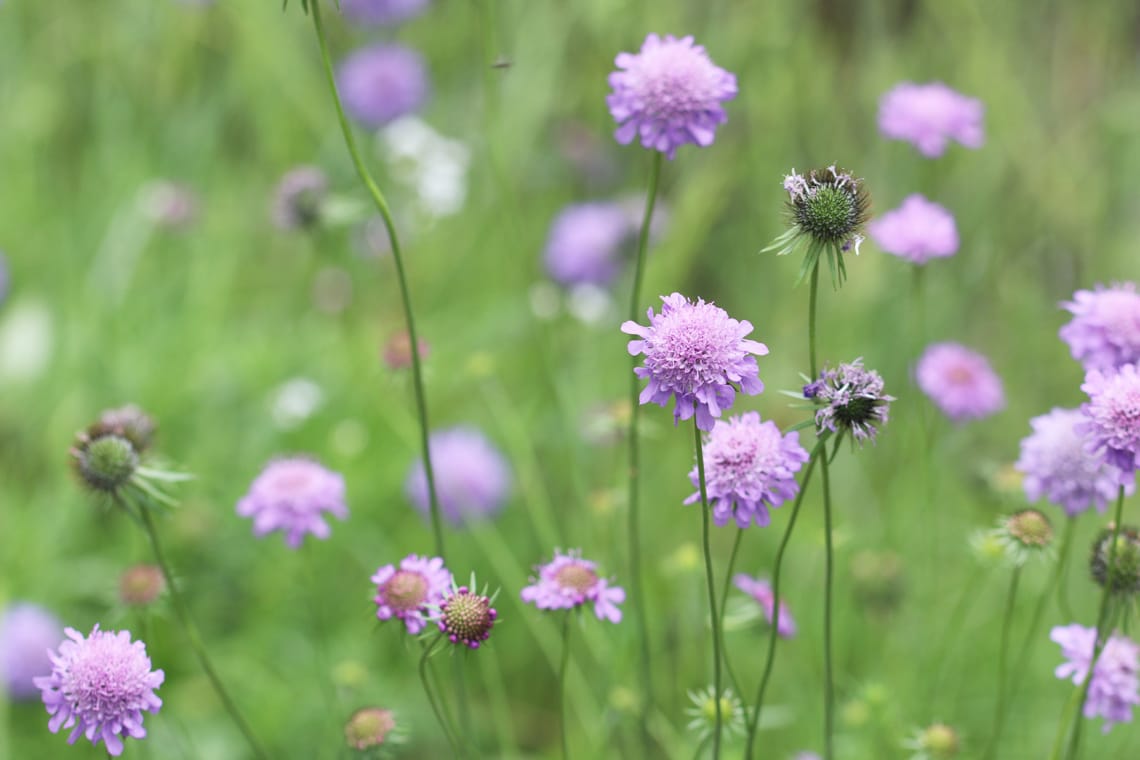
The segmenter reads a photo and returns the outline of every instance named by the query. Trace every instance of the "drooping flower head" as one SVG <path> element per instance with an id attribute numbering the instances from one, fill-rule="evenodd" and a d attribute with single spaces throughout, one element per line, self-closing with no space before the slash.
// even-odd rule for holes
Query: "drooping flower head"
<path id="1" fill-rule="evenodd" d="M 395 732 L 397 726 L 394 714 L 391 710 L 375 707 L 365 707 L 355 711 L 345 725 L 345 739 L 349 748 L 361 751 L 391 743 L 397 738 Z"/>
<path id="2" fill-rule="evenodd" d="M 889 405 L 895 398 L 884 393 L 884 381 L 877 371 L 864 369 L 861 357 L 852 362 L 839 364 L 837 368 L 824 368 L 818 379 L 804 386 L 803 395 L 819 407 L 815 414 L 816 432 L 821 433 L 825 430 L 841 434 L 850 432 L 855 442 L 862 443 L 867 440 L 874 442 L 879 426 L 885 425 L 889 418 Z"/>
<path id="3" fill-rule="evenodd" d="M 23 700 L 39 695 L 39 690 L 34 681 L 36 677 L 49 675 L 53 667 L 47 650 L 56 648 L 63 638 L 63 630 L 57 618 L 43 607 L 29 603 L 16 603 L 8 606 L 0 617 L 0 676 L 11 700 Z"/>
<path id="4" fill-rule="evenodd" d="M 684 710 L 690 718 L 687 728 L 695 734 L 698 741 L 702 742 L 708 739 L 717 729 L 717 702 L 715 686 L 709 686 L 701 690 L 687 692 L 691 705 Z M 729 736 L 742 736 L 746 730 L 746 713 L 739 698 L 729 689 L 723 689 L 719 701 L 721 724 L 720 728 Z"/>
<path id="5" fill-rule="evenodd" d="M 456 526 L 469 521 L 492 517 L 502 509 L 510 490 L 512 472 L 503 456 L 479 430 L 471 427 L 461 426 L 432 432 L 429 442 L 435 485 L 443 517 Z M 416 508 L 426 516 L 430 514 L 430 502 L 426 476 L 422 461 L 417 461 L 412 467 L 405 484 L 406 494 Z"/>
<path id="6" fill-rule="evenodd" d="M 388 26 L 397 24 L 415 17 L 424 12 L 429 4 L 430 0 L 340 0 L 340 9 L 345 18 L 363 25 Z"/>
<path id="7" fill-rule="evenodd" d="M 1059 337 L 1069 345 L 1073 358 L 1082 363 L 1086 370 L 1112 371 L 1124 365 L 1140 362 L 1140 297 L 1133 282 L 1125 282 L 1106 287 L 1098 285 L 1094 291 L 1082 290 L 1075 292 L 1072 301 L 1061 303 L 1063 307 L 1073 314 L 1072 320 L 1060 328 Z"/>
<path id="8" fill-rule="evenodd" d="M 491 597 L 477 592 L 473 575 L 470 585 L 457 587 L 452 583 L 438 607 L 438 611 L 434 617 L 440 630 L 445 634 L 450 642 L 457 645 L 462 644 L 471 649 L 478 649 L 489 637 L 498 616 Z"/>
<path id="9" fill-rule="evenodd" d="M 425 627 L 429 609 L 441 603 L 453 580 L 440 557 L 427 558 L 412 554 L 401 560 L 398 568 L 391 564 L 380 567 L 370 580 L 378 586 L 374 601 L 377 605 L 377 618 L 381 620 L 396 618 L 403 621 L 409 634 L 419 634 Z"/>
<path id="10" fill-rule="evenodd" d="M 702 45 L 695 45 L 692 36 L 678 39 L 668 34 L 664 39 L 652 33 L 646 37 L 639 54 L 619 53 L 615 60 L 618 70 L 611 73 L 608 80 L 612 90 L 605 100 L 618 126 L 614 136 L 620 144 L 628 144 L 638 137 L 645 148 L 662 152 L 672 161 L 678 147 L 687 143 L 705 147 L 713 143 L 717 126 L 725 122 L 727 117 L 721 103 L 733 99 L 737 93 L 736 76 L 714 65 Z"/>
<path id="11" fill-rule="evenodd" d="M 704 460 L 707 492 L 715 524 L 722 527 L 734 519 L 738 527 L 744 528 L 754 523 L 762 527 L 770 523 L 769 507 L 774 508 L 793 498 L 799 490 L 795 475 L 810 457 L 800 444 L 798 432 L 782 433 L 773 421 L 762 422 L 758 413 L 751 411 L 730 419 L 717 421 L 704 444 Z M 688 476 L 697 490 L 685 500 L 686 504 L 696 503 L 700 498 L 698 470 L 695 466 Z"/>
<path id="12" fill-rule="evenodd" d="M 594 562 L 583 559 L 580 551 L 561 552 L 556 550 L 553 560 L 536 568 L 538 574 L 531 584 L 523 588 L 520 595 L 523 601 L 534 605 L 539 609 L 573 609 L 592 602 L 596 617 L 615 623 L 621 622 L 622 614 L 618 607 L 625 599 L 624 588 L 610 585 L 606 579 L 599 576 Z"/>
<path id="13" fill-rule="evenodd" d="M 1031 559 L 1050 559 L 1054 552 L 1054 533 L 1051 523 L 1043 513 L 1035 509 L 1024 509 L 1000 518 L 993 532 L 994 537 L 1003 550 L 1005 559 L 1014 566 L 1022 566 Z"/>
<path id="14" fill-rule="evenodd" d="M 956 253 L 959 246 L 959 238 L 954 217 L 949 211 L 940 205 L 929 201 L 920 194 L 912 194 L 905 199 L 899 207 L 883 214 L 868 224 L 868 230 L 875 243 L 885 251 L 915 264 L 922 265 L 935 258 L 948 257 Z"/>
<path id="15" fill-rule="evenodd" d="M 915 371 L 917 385 L 945 415 L 955 422 L 960 422 L 987 417 L 1005 408 L 1005 399 L 1001 381 L 985 356 L 957 343 L 945 342 L 930 345 L 919 359 Z"/>
<path id="16" fill-rule="evenodd" d="M 1048 413 L 1029 420 L 1034 433 L 1021 440 L 1021 453 L 1015 467 L 1024 474 L 1023 485 L 1027 498 L 1033 502 L 1043 498 L 1062 507 L 1069 516 L 1074 516 L 1092 507 L 1103 513 L 1110 501 L 1116 498 L 1120 484 L 1119 470 L 1107 464 L 1103 452 L 1095 453 L 1089 450 L 1090 439 L 1081 432 L 1087 419 L 1080 410 L 1055 408 Z M 1126 492 L 1130 494 L 1135 491 L 1135 482 L 1126 483 Z"/>
<path id="17" fill-rule="evenodd" d="M 616 203 L 593 202 L 571 205 L 562 210 L 552 223 L 545 247 L 544 258 L 547 271 L 551 278 L 562 285 L 592 284 L 602 286 L 608 286 L 620 271 L 622 249 L 633 231 L 624 207 Z"/>
<path id="18" fill-rule="evenodd" d="M 277 228 L 286 231 L 308 228 L 316 225 L 320 221 L 321 206 L 328 191 L 328 179 L 323 170 L 315 166 L 304 165 L 293 168 L 282 177 L 275 188 L 271 208 L 271 218 Z"/>
<path id="19" fill-rule="evenodd" d="M 1140 465 L 1140 373 L 1135 365 L 1129 364 L 1114 372 L 1105 374 L 1097 370 L 1088 371 L 1081 388 L 1091 399 L 1080 407 L 1087 420 L 1078 431 L 1090 439 L 1089 449 L 1094 453 L 1104 450 L 1107 463 L 1122 470 L 1122 483 L 1131 478 Z"/>
<path id="20" fill-rule="evenodd" d="M 774 595 L 771 584 L 767 579 L 753 577 L 739 572 L 733 578 L 734 585 L 739 589 L 756 600 L 769 624 L 773 623 L 775 610 Z M 777 625 L 777 632 L 781 637 L 790 638 L 796 635 L 796 626 L 784 599 L 781 599 L 779 618 Z"/>
<path id="21" fill-rule="evenodd" d="M 73 728 L 68 740 L 72 744 L 83 734 L 95 745 L 102 740 L 109 755 L 118 756 L 123 752 L 123 737 L 144 738 L 143 711 L 157 713 L 163 702 L 153 691 L 164 682 L 164 671 L 153 670 L 143 641 L 132 641 L 129 631 L 100 631 L 96 624 L 87 638 L 72 628 L 64 629 L 68 638 L 51 657 L 53 666 L 50 675 L 35 678 L 35 683 L 42 693 L 42 699 L 50 715 L 49 728 L 55 734 L 62 728 Z"/>
<path id="22" fill-rule="evenodd" d="M 302 457 L 292 457 L 271 461 L 252 483 L 248 492 L 238 503 L 236 509 L 239 516 L 253 518 L 253 533 L 260 538 L 273 531 L 281 531 L 289 548 L 298 548 L 307 534 L 320 539 L 327 539 L 332 532 L 325 520 L 325 512 L 344 521 L 349 516 L 345 500 L 345 484 L 342 475 L 325 468 L 313 460 Z"/>
<path id="23" fill-rule="evenodd" d="M 671 398 L 675 399 L 674 417 L 676 422 L 689 419 L 695 412 L 697 428 L 710 432 L 721 412 L 730 408 L 735 400 L 736 387 L 750 395 L 759 394 L 763 389 L 754 355 L 763 356 L 769 352 L 766 345 L 744 338 L 754 330 L 751 322 L 732 319 L 723 309 L 699 299 L 694 304 L 678 292 L 662 297 L 663 305 L 659 315 L 648 309 L 649 327 L 628 320 L 622 324 L 621 331 L 638 337 L 628 343 L 630 355 L 645 354 L 643 365 L 634 370 L 638 377 L 649 380 L 640 397 L 640 404 L 656 403 L 664 408 Z"/>
<path id="24" fill-rule="evenodd" d="M 979 100 L 962 95 L 939 81 L 922 85 L 904 81 L 883 95 L 879 109 L 879 129 L 886 138 L 909 141 L 927 158 L 940 157 L 952 139 L 967 148 L 980 148 L 984 142 L 983 116 L 985 108 Z"/>
<path id="25" fill-rule="evenodd" d="M 396 44 L 377 44 L 353 52 L 341 62 L 337 71 L 336 82 L 346 113 L 367 128 L 376 129 L 401 116 L 418 110 L 427 98 L 429 88 L 427 71 L 421 56 L 412 49 Z"/>
<path id="26" fill-rule="evenodd" d="M 1105 644 L 1094 670 L 1083 712 L 1086 718 L 1104 718 L 1103 730 L 1106 734 L 1115 723 L 1131 723 L 1133 707 L 1140 704 L 1140 646 L 1123 635 L 1112 635 Z M 1070 679 L 1075 686 L 1083 684 L 1090 670 L 1097 633 L 1095 629 L 1076 624 L 1054 627 L 1049 638 L 1061 646 L 1062 655 L 1067 661 L 1056 668 L 1055 675 L 1061 679 Z"/>
<path id="27" fill-rule="evenodd" d="M 1093 544 L 1090 559 L 1090 570 L 1093 580 L 1103 588 L 1107 588 L 1112 595 L 1127 601 L 1136 599 L 1140 593 L 1140 532 L 1133 526 L 1121 525 L 1115 541 L 1115 551 L 1113 551 L 1113 541 L 1114 531 L 1112 527 L 1105 528 L 1098 535 Z"/>

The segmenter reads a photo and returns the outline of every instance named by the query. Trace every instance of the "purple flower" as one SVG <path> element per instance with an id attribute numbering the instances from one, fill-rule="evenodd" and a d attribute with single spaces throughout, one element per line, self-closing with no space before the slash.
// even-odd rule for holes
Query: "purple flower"
<path id="1" fill-rule="evenodd" d="M 477 593 L 472 585 L 449 589 L 445 594 L 444 600 L 439 604 L 439 611 L 436 620 L 439 628 L 453 644 L 462 644 L 472 649 L 478 649 L 489 637 L 497 616 L 497 611 L 491 607 L 491 599 L 484 594 Z"/>
<path id="2" fill-rule="evenodd" d="M 885 94 L 880 101 L 879 116 L 879 129 L 886 138 L 909 141 L 925 156 L 931 158 L 940 156 L 952 139 L 966 147 L 978 149 L 984 142 L 983 118 L 984 107 L 979 100 L 965 96 L 938 82 L 921 85 L 903 81 Z"/>
<path id="3" fill-rule="evenodd" d="M 917 385 L 946 416 L 956 422 L 987 417 L 1003 409 L 1005 401 L 1001 380 L 993 370 L 985 356 L 957 343 L 945 342 L 930 345 L 919 359 L 915 370 Z"/>
<path id="4" fill-rule="evenodd" d="M 769 507 L 775 508 L 795 496 L 799 489 L 794 475 L 810 457 L 799 443 L 798 432 L 782 433 L 773 421 L 762 422 L 758 412 L 751 411 L 725 421 L 718 420 L 704 445 L 706 487 L 716 525 L 725 526 L 732 518 L 741 529 L 753 523 L 762 527 L 770 523 Z M 698 468 L 694 467 L 689 476 L 697 491 L 683 502 L 690 505 L 700 499 Z"/>
<path id="5" fill-rule="evenodd" d="M 490 517 L 499 512 L 504 504 L 510 489 L 511 473 L 507 462 L 479 430 L 469 427 L 460 426 L 433 432 L 429 444 L 436 489 L 442 514 L 452 524 L 461 525 L 469 520 Z M 408 475 L 405 485 L 406 494 L 416 508 L 427 517 L 430 513 L 430 504 L 426 476 L 422 461 L 417 461 Z"/>
<path id="6" fill-rule="evenodd" d="M 64 629 L 68 639 L 60 644 L 58 654 L 51 654 L 52 668 L 50 675 L 35 678 L 35 684 L 41 690 L 43 701 L 50 715 L 49 728 L 53 733 L 75 726 L 67 741 L 74 743 L 82 732 L 94 745 L 102 739 L 109 754 L 116 757 L 123 752 L 123 737 L 144 738 L 143 711 L 157 713 L 163 702 L 153 691 L 164 682 L 163 670 L 151 671 L 151 662 L 142 641 L 131 642 L 130 632 L 100 631 L 97 623 L 88 638 L 71 628 Z"/>
<path id="7" fill-rule="evenodd" d="M 631 236 L 631 227 L 625 207 L 614 203 L 593 202 L 571 205 L 562 210 L 552 223 L 546 244 L 544 256 L 547 270 L 552 279 L 564 285 L 573 285 L 585 283 L 607 286 L 619 272 L 622 246 Z"/>
<path id="8" fill-rule="evenodd" d="M 957 252 L 959 245 L 959 238 L 953 215 L 939 204 L 931 202 L 919 194 L 912 194 L 906 198 L 898 208 L 887 212 L 869 223 L 868 228 L 870 234 L 878 246 L 889 253 L 919 265 L 926 263 L 933 258 L 948 257 Z"/>
<path id="9" fill-rule="evenodd" d="M 1097 370 L 1089 371 L 1081 388 L 1091 399 L 1080 408 L 1087 419 L 1079 431 L 1090 439 L 1089 447 L 1092 452 L 1105 451 L 1108 463 L 1122 470 L 1127 479 L 1140 467 L 1140 376 L 1135 365 L 1129 364 L 1121 367 L 1117 372 L 1103 373 Z"/>
<path id="10" fill-rule="evenodd" d="M 429 87 L 427 73 L 422 57 L 412 49 L 397 44 L 379 44 L 354 51 L 340 63 L 336 76 L 337 88 L 341 95 L 346 113 L 367 128 L 376 129 L 401 116 L 416 111 L 426 99 Z"/>
<path id="11" fill-rule="evenodd" d="M 650 325 L 646 327 L 632 321 L 623 322 L 622 332 L 640 337 L 627 344 L 630 355 L 645 354 L 644 365 L 634 370 L 638 377 L 649 379 L 640 396 L 640 404 L 656 403 L 663 407 L 675 397 L 674 422 L 691 418 L 695 410 L 697 426 L 702 430 L 711 431 L 722 410 L 730 409 L 735 399 L 735 385 L 749 395 L 759 394 L 763 389 L 754 355 L 764 356 L 769 352 L 766 345 L 744 338 L 754 330 L 751 322 L 732 319 L 723 309 L 699 299 L 694 304 L 679 293 L 661 297 L 663 304 L 661 314 L 654 314 L 652 307 L 647 311 Z"/>
<path id="12" fill-rule="evenodd" d="M 713 143 L 717 126 L 728 120 L 721 102 L 733 99 L 737 93 L 736 76 L 714 65 L 702 46 L 694 45 L 691 35 L 678 40 L 669 34 L 663 40 L 655 33 L 646 37 L 639 54 L 619 53 L 614 61 L 619 70 L 610 74 L 608 80 L 613 91 L 606 98 L 611 114 L 619 125 L 614 136 L 620 144 L 628 144 L 638 137 L 645 148 L 660 151 L 672 160 L 678 147 L 687 143 L 705 147 Z"/>
<path id="13" fill-rule="evenodd" d="M 63 638 L 62 627 L 54 615 L 39 606 L 28 603 L 15 603 L 6 608 L 0 620 L 0 669 L 9 697 L 14 700 L 24 700 L 38 695 L 39 691 L 33 678 L 49 674 L 53 668 L 47 651 L 57 646 Z"/>
<path id="14" fill-rule="evenodd" d="M 429 4 L 429 0 L 340 0 L 340 8 L 343 15 L 348 19 L 361 24 L 383 26 L 394 25 L 417 16 L 424 12 Z"/>
<path id="15" fill-rule="evenodd" d="M 1087 419 L 1080 410 L 1055 408 L 1048 413 L 1029 420 L 1034 432 L 1021 441 L 1021 456 L 1014 467 L 1025 475 L 1023 484 L 1027 498 L 1034 502 L 1043 498 L 1062 507 L 1071 518 L 1093 506 L 1102 513 L 1109 502 L 1117 496 L 1120 483 L 1120 475 L 1117 469 L 1106 464 L 1104 455 L 1088 451 L 1089 438 L 1080 431 Z M 1130 495 L 1135 489 L 1135 482 L 1126 483 L 1126 490 Z"/>
<path id="16" fill-rule="evenodd" d="M 1108 288 L 1098 285 L 1094 291 L 1080 290 L 1074 294 L 1073 301 L 1063 302 L 1062 306 L 1074 315 L 1072 320 L 1059 330 L 1060 338 L 1069 345 L 1073 358 L 1081 362 L 1087 370 L 1096 369 L 1103 372 L 1140 361 L 1140 297 L 1133 282 L 1124 282 Z"/>
<path id="17" fill-rule="evenodd" d="M 1103 730 L 1106 734 L 1115 723 L 1131 722 L 1133 706 L 1140 704 L 1140 680 L 1137 675 L 1140 665 L 1140 646 L 1124 636 L 1112 635 L 1106 643 L 1097 662 L 1084 706 L 1084 716 L 1089 719 L 1100 716 L 1104 719 Z M 1061 646 L 1062 655 L 1067 661 L 1055 669 L 1056 678 L 1071 679 L 1075 685 L 1082 685 L 1088 675 L 1094 650 L 1096 630 L 1076 623 L 1066 626 L 1057 626 L 1051 630 L 1050 639 Z"/>
<path id="18" fill-rule="evenodd" d="M 307 533 L 321 539 L 329 538 L 331 531 L 322 514 L 327 512 L 342 520 L 347 519 L 348 511 L 345 502 L 345 485 L 342 475 L 325 468 L 316 462 L 302 457 L 294 457 L 271 461 L 252 483 L 248 493 L 237 503 L 237 514 L 243 517 L 253 517 L 253 532 L 258 538 L 278 529 L 284 533 L 287 546 L 298 549 Z"/>
<path id="19" fill-rule="evenodd" d="M 753 597 L 761 607 L 767 621 L 771 624 L 774 616 L 774 594 L 770 583 L 767 579 L 754 578 L 746 574 L 738 573 L 733 578 L 734 583 L 740 590 Z M 796 627 L 784 600 L 781 598 L 779 620 L 776 630 L 781 637 L 790 638 L 796 634 Z"/>
<path id="20" fill-rule="evenodd" d="M 531 585 L 524 588 L 520 595 L 523 601 L 534 604 L 538 609 L 572 609 L 589 602 L 593 603 L 596 617 L 618 623 L 623 617 L 618 605 L 625 601 L 625 591 L 620 587 L 610 586 L 606 579 L 599 577 L 596 571 L 596 563 L 582 559 L 580 551 L 562 552 L 556 551 L 551 562 L 537 567 L 538 577 Z"/>
<path id="21" fill-rule="evenodd" d="M 896 398 L 884 393 L 884 381 L 877 371 L 863 368 L 861 357 L 850 363 L 842 363 L 835 369 L 824 368 L 817 380 L 803 387 L 804 397 L 812 400 L 821 407 L 816 411 L 815 420 L 817 431 L 829 430 L 834 433 L 851 433 L 855 441 L 861 443 L 867 439 L 874 443 L 878 426 L 887 424 L 889 417 L 889 403 Z"/>
<path id="22" fill-rule="evenodd" d="M 277 228 L 287 231 L 314 226 L 320 219 L 321 205 L 328 191 L 328 180 L 323 170 L 314 166 L 303 165 L 295 168 L 286 173 L 276 186 L 270 211 L 271 219 Z"/>
<path id="23" fill-rule="evenodd" d="M 442 558 L 421 557 L 413 554 L 401 560 L 398 569 L 391 564 L 379 568 L 370 580 L 378 586 L 374 600 L 377 605 L 377 619 L 386 620 L 394 617 L 403 621 L 409 633 L 414 635 L 422 631 L 426 623 L 426 612 L 431 605 L 440 605 L 451 584 L 451 575 L 444 566 Z"/>

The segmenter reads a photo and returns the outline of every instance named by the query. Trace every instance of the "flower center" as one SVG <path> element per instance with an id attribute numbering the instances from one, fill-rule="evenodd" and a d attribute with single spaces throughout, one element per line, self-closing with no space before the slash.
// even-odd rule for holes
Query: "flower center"
<path id="1" fill-rule="evenodd" d="M 443 625 L 443 630 L 451 636 L 453 641 L 462 641 L 475 647 L 489 636 L 495 617 L 488 598 L 471 593 L 468 589 L 462 587 L 441 606 L 442 612 L 441 621 Z"/>
<path id="2" fill-rule="evenodd" d="M 1024 546 L 1040 547 L 1046 546 L 1051 542 L 1053 535 L 1053 530 L 1047 518 L 1035 510 L 1027 510 L 1015 514 L 1010 517 L 1008 525 L 1009 533 Z"/>
<path id="3" fill-rule="evenodd" d="M 126 484 L 139 464 L 139 457 L 130 441 L 118 435 L 105 435 L 87 443 L 78 453 L 78 461 L 79 471 L 86 483 L 97 490 L 106 491 L 113 491 Z"/>
<path id="4" fill-rule="evenodd" d="M 427 579 L 421 574 L 413 571 L 398 570 L 384 587 L 384 596 L 388 606 L 399 612 L 409 612 L 419 609 L 423 604 L 426 598 L 428 587 Z"/>
<path id="5" fill-rule="evenodd" d="M 847 403 L 836 408 L 835 415 L 840 422 L 849 425 L 853 425 L 865 422 L 870 419 L 876 404 L 876 400 L 860 396 L 852 399 Z"/>
<path id="6" fill-rule="evenodd" d="M 594 571 L 583 565 L 575 563 L 566 565 L 556 573 L 555 580 L 561 587 L 572 590 L 583 595 L 595 587 L 598 581 L 598 577 Z"/>
<path id="7" fill-rule="evenodd" d="M 963 366 L 955 366 L 950 369 L 947 374 L 947 378 L 952 384 L 959 385 L 969 385 L 973 378 L 973 373 L 967 368 Z"/>
<path id="8" fill-rule="evenodd" d="M 844 240 L 856 229 L 859 216 L 858 202 L 850 189 L 827 184 L 817 186 L 807 193 L 800 195 L 793 204 L 796 220 L 801 227 L 814 236 L 823 240 L 837 241 Z"/>

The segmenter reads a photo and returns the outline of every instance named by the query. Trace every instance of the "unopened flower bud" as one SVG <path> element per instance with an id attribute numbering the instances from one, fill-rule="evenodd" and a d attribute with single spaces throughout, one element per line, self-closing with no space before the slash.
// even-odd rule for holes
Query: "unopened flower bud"
<path id="1" fill-rule="evenodd" d="M 139 454 L 129 439 L 120 435 L 107 434 L 92 438 L 86 433 L 80 433 L 71 452 L 77 472 L 84 483 L 94 490 L 106 493 L 115 493 L 129 482 L 139 465 Z"/>
<path id="2" fill-rule="evenodd" d="M 1140 593 L 1140 531 L 1131 526 L 1121 526 L 1117 535 L 1115 553 L 1110 571 L 1109 562 L 1113 539 L 1113 527 L 1106 528 L 1099 534 L 1093 545 L 1090 561 L 1090 568 L 1093 579 L 1102 587 L 1108 586 L 1111 593 L 1124 596 Z"/>

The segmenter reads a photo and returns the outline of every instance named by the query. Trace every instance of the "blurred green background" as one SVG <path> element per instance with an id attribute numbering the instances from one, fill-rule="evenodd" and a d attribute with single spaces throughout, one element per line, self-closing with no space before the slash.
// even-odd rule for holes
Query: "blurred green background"
<path id="1" fill-rule="evenodd" d="M 788 426 L 801 418 L 777 390 L 799 388 L 806 365 L 806 288 L 791 288 L 799 262 L 756 253 L 782 230 L 785 172 L 838 161 L 865 178 L 879 212 L 920 191 L 955 213 L 963 245 L 955 258 L 929 264 L 917 299 L 912 266 L 865 244 L 841 293 L 823 292 L 820 352 L 832 362 L 863 356 L 899 399 L 877 445 L 837 459 L 837 654 L 842 758 L 908 758 L 903 740 L 938 719 L 960 731 L 964 757 L 977 757 L 991 728 L 999 622 L 1009 571 L 977 560 L 967 538 L 1024 501 L 1007 471 L 1032 416 L 1080 402 L 1081 371 L 1055 333 L 1066 317 L 1057 305 L 1077 288 L 1136 276 L 1140 15 L 1134 3 L 978 0 L 843 2 L 445 0 L 398 29 L 353 29 L 324 5 L 335 56 L 372 41 L 398 39 L 425 54 L 434 94 L 419 116 L 470 151 L 465 207 L 438 220 L 412 213 L 417 198 L 365 135 L 362 144 L 402 227 L 420 330 L 431 346 L 427 383 L 433 426 L 476 424 L 507 454 L 516 481 L 500 519 L 449 534 L 449 568 L 499 587 L 501 622 L 487 648 L 464 660 L 473 744 L 487 757 L 557 757 L 558 620 L 521 605 L 517 591 L 554 546 L 578 547 L 627 585 L 623 445 L 597 431 L 597 414 L 618 412 L 627 387 L 626 277 L 601 321 L 536 316 L 531 303 L 548 298 L 540 256 L 550 219 L 569 201 L 643 196 L 650 155 L 615 143 L 604 99 L 615 53 L 636 50 L 647 32 L 692 34 L 741 85 L 712 148 L 682 148 L 662 174 L 669 224 L 650 254 L 642 309 L 672 290 L 717 301 L 772 349 L 759 363 L 768 392 L 736 403 Z M 148 741 L 128 741 L 124 758 L 244 758 L 245 750 L 167 612 L 125 612 L 115 596 L 121 570 L 150 558 L 143 534 L 124 517 L 96 508 L 68 471 L 70 438 L 104 408 L 135 401 L 159 420 L 161 453 L 197 476 L 161 530 L 203 633 L 238 702 L 276 757 L 343 757 L 342 722 L 363 704 L 394 708 L 408 738 L 396 756 L 427 759 L 448 754 L 416 677 L 418 649 L 397 624 L 377 625 L 368 577 L 380 565 L 432 548 L 429 528 L 403 497 L 403 480 L 418 451 L 410 377 L 381 363 L 380 347 L 403 326 L 390 256 L 366 255 L 357 223 L 287 234 L 272 227 L 267 210 L 276 180 L 300 162 L 323 167 L 350 220 L 364 205 L 325 91 L 314 34 L 296 2 L 228 0 L 203 7 L 164 0 L 95 0 L 59 6 L 11 0 L 0 6 L 0 242 L 12 274 L 0 318 L 0 600 L 35 600 L 78 629 L 130 627 L 167 675 L 160 714 L 147 717 Z M 711 681 L 698 509 L 680 505 L 690 489 L 691 434 L 654 406 L 643 414 L 645 560 L 658 696 L 651 725 L 666 757 L 691 758 L 698 741 L 685 731 L 687 692 Z M 816 483 L 789 549 L 785 593 L 801 635 L 781 646 L 759 749 L 778 760 L 821 745 L 823 535 Z M 621 626 L 584 621 L 570 678 L 570 742 L 578 757 L 633 756 L 637 633 L 628 602 Z M 276 535 L 258 541 L 233 506 L 270 457 L 306 451 L 346 476 L 351 520 L 294 553 Z M 953 146 L 937 161 L 876 133 L 877 99 L 898 80 L 941 81 L 985 102 L 987 145 L 976 152 Z M 1008 409 L 981 423 L 953 427 L 917 394 L 907 370 L 926 341 L 959 340 L 989 355 L 1007 387 Z M 1001 758 L 1044 757 L 1070 689 L 1051 675 L 1061 658 L 1046 629 L 1066 621 L 1050 606 L 1008 717 Z M 41 704 L 8 704 L 0 721 L 0 754 L 10 758 L 103 757 L 102 749 L 49 734 Z M 180 182 L 199 196 L 196 219 L 177 230 L 154 223 L 145 203 L 156 179 Z M 899 559 L 898 603 L 872 605 L 852 567 L 865 552 Z M 767 629 L 755 622 L 727 632 L 734 665 L 751 695 L 763 666 Z M 1099 518 L 1082 517 L 1068 584 L 1081 623 L 1092 626 L 1097 599 L 1082 560 Z M 789 509 L 781 508 L 769 528 L 747 530 L 738 570 L 767 576 Z M 1086 757 L 1127 758 L 1140 742 L 1135 726 L 1085 730 Z M 321 402 L 307 416 L 281 413 L 280 388 L 300 377 L 318 386 Z M 1024 574 L 1013 636 L 1020 643 L 1048 569 L 1032 565 Z M 716 530 L 717 573 L 723 574 L 734 531 Z M 933 443 L 928 478 L 922 465 L 924 419 Z"/>

